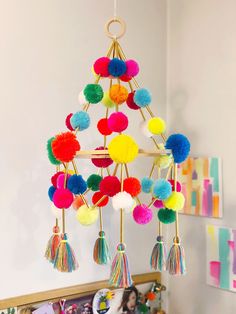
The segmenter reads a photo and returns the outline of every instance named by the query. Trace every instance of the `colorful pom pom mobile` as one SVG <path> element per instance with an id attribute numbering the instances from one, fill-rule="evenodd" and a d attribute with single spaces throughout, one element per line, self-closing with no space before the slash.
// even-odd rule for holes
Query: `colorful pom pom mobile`
<path id="1" fill-rule="evenodd" d="M 150 267 L 160 272 L 166 270 L 173 275 L 181 275 L 185 273 L 184 251 L 180 242 L 178 220 L 178 211 L 184 207 L 184 197 L 181 191 L 181 186 L 177 179 L 177 170 L 178 164 L 186 159 L 190 150 L 190 144 L 187 138 L 181 134 L 172 134 L 169 138 L 165 135 L 166 127 L 165 121 L 160 116 L 155 116 L 150 107 L 152 100 L 151 92 L 146 88 L 140 86 L 136 79 L 140 69 L 138 63 L 131 59 L 127 60 L 123 50 L 118 40 L 124 33 L 125 25 L 121 19 L 115 18 L 109 21 L 106 26 L 106 33 L 111 39 L 111 44 L 106 55 L 99 58 L 93 63 L 93 71 L 95 75 L 95 82 L 88 83 L 79 94 L 80 107 L 77 112 L 68 114 L 65 118 L 65 124 L 68 131 L 54 135 L 47 141 L 48 160 L 56 167 L 56 171 L 52 176 L 48 191 L 49 199 L 53 207 L 52 211 L 56 217 L 56 223 L 46 248 L 45 256 L 60 272 L 70 272 L 76 270 L 78 266 L 75 254 L 68 242 L 66 230 L 65 211 L 72 209 L 76 211 L 76 218 L 82 226 L 87 227 L 99 221 L 98 237 L 94 244 L 93 255 L 94 262 L 101 265 L 110 263 L 110 254 L 103 223 L 103 213 L 108 204 L 120 213 L 120 240 L 117 246 L 117 252 L 111 264 L 110 284 L 116 287 L 128 287 L 132 285 L 132 280 L 123 232 L 126 215 L 132 215 L 134 222 L 140 225 L 147 225 L 153 218 L 158 220 L 158 234 L 153 236 L 156 240 L 150 259 Z M 89 150 L 80 147 L 79 138 L 92 124 L 89 114 L 89 109 L 96 110 L 96 106 L 104 106 L 105 112 L 104 116 L 94 123 L 102 139 L 100 146 Z M 153 142 L 154 146 L 153 151 L 147 151 L 139 147 L 135 139 L 128 134 L 129 118 L 133 115 L 141 115 L 140 133 Z M 151 170 L 141 178 L 129 174 L 129 164 L 137 160 L 139 156 L 152 158 Z M 172 247 L 167 255 L 162 230 L 163 225 L 175 223 L 175 234 Z M 79 158 L 89 158 L 94 171 L 88 178 L 84 178 L 76 163 Z M 110 34 L 110 25 L 117 22 L 122 26 L 121 34 L 116 35 Z M 140 201 L 143 193 L 150 195 L 150 202 L 146 204 Z M 121 111 L 124 107 L 129 110 L 129 116 Z"/>

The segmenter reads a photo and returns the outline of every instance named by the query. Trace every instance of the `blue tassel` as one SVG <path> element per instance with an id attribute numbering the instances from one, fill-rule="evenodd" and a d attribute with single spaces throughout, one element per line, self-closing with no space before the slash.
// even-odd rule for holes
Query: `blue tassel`
<path id="1" fill-rule="evenodd" d="M 99 237 L 96 241 L 94 247 L 93 257 L 95 262 L 100 265 L 105 265 L 109 263 L 111 256 L 110 258 L 109 248 L 105 237 L 105 233 L 104 231 L 100 231 L 99 233 Z"/>

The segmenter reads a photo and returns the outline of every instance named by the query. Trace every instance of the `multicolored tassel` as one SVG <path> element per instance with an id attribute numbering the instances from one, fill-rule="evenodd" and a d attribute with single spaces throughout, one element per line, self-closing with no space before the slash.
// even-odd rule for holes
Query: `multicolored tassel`
<path id="1" fill-rule="evenodd" d="M 166 249 L 165 245 L 163 241 L 163 237 L 162 236 L 158 236 L 157 238 L 157 242 L 153 248 L 150 260 L 150 264 L 151 268 L 156 270 L 160 272 L 166 270 Z"/>
<path id="2" fill-rule="evenodd" d="M 178 237 L 174 237 L 174 242 L 170 250 L 167 261 L 167 269 L 171 275 L 183 275 L 186 273 L 185 256 L 183 247 L 180 245 L 180 241 Z"/>
<path id="3" fill-rule="evenodd" d="M 56 223 L 56 225 L 53 228 L 53 234 L 50 238 L 47 244 L 46 250 L 45 253 L 45 257 L 49 262 L 54 263 L 55 258 L 57 250 L 59 246 L 61 238 L 60 235 L 60 230 Z"/>
<path id="4" fill-rule="evenodd" d="M 104 231 L 100 231 L 99 233 L 99 237 L 96 241 L 94 246 L 93 257 L 95 262 L 100 265 L 105 265 L 109 263 L 111 256 L 110 258 L 109 248 L 105 237 L 105 233 Z"/>
<path id="5" fill-rule="evenodd" d="M 73 250 L 69 244 L 67 238 L 67 234 L 63 234 L 58 248 L 56 254 L 54 262 L 54 268 L 61 272 L 71 272 L 77 269 L 78 267 L 78 263 L 77 261 Z"/>
<path id="6" fill-rule="evenodd" d="M 117 253 L 114 259 L 112 264 L 110 278 L 109 282 L 112 286 L 121 288 L 125 288 L 130 287 L 133 283 L 129 269 L 129 266 L 128 259 L 125 253 L 125 245 L 121 242 L 117 247 Z"/>

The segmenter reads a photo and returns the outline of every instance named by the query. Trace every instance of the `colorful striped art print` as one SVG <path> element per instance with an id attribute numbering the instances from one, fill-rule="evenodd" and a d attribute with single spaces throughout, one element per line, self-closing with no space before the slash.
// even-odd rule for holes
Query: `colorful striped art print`
<path id="1" fill-rule="evenodd" d="M 207 283 L 215 287 L 236 292 L 236 228 L 234 229 L 209 225 L 207 227 Z"/>
<path id="2" fill-rule="evenodd" d="M 210 158 L 206 157 L 198 157 L 194 158 L 190 157 L 178 167 L 179 176 L 179 180 L 182 185 L 182 191 L 185 197 L 185 204 L 182 213 L 187 214 L 199 216 L 211 217 L 218 218 L 222 217 L 222 202 L 221 179 L 221 161 L 219 158 L 215 157 Z"/>

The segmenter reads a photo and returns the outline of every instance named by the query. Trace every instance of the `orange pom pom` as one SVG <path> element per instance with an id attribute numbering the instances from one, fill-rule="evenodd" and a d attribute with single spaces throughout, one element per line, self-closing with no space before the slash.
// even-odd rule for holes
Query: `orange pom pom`
<path id="1" fill-rule="evenodd" d="M 119 105 L 126 101 L 126 100 L 128 97 L 128 91 L 124 86 L 117 84 L 115 85 L 114 85 L 110 88 L 109 93 L 110 97 L 112 101 Z"/>
<path id="2" fill-rule="evenodd" d="M 74 199 L 74 200 L 72 204 L 73 209 L 78 210 L 79 208 L 80 207 L 85 204 L 84 203 L 84 202 L 81 196 L 79 195 L 77 195 Z"/>
<path id="3" fill-rule="evenodd" d="M 156 298 L 156 294 L 153 292 L 149 292 L 146 294 L 146 298 L 151 301 L 154 301 Z"/>
<path id="4" fill-rule="evenodd" d="M 56 159 L 62 162 L 70 162 L 75 157 L 76 153 L 76 152 L 80 150 L 80 145 L 76 138 L 76 135 L 71 132 L 67 132 L 56 135 L 54 140 L 52 142 L 52 150 L 54 155 Z"/>

